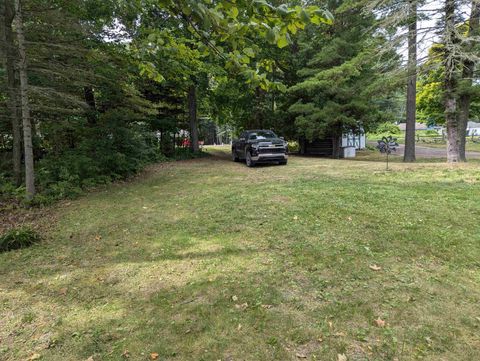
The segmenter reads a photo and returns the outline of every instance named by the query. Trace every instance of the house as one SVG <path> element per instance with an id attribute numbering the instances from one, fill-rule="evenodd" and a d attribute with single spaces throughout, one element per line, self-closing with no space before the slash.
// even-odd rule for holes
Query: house
<path id="1" fill-rule="evenodd" d="M 479 136 L 480 138 L 480 122 L 469 121 L 467 124 L 467 131 L 466 135 L 469 136 Z"/>

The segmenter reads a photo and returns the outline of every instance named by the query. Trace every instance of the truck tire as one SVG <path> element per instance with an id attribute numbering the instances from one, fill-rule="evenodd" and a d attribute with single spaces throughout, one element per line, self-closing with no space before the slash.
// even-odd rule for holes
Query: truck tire
<path id="1" fill-rule="evenodd" d="M 253 167 L 255 166 L 255 162 L 251 159 L 251 155 L 249 151 L 247 149 L 245 153 L 245 158 L 247 167 Z"/>
<path id="2" fill-rule="evenodd" d="M 232 147 L 232 160 L 235 162 L 239 162 L 239 158 L 235 150 Z"/>

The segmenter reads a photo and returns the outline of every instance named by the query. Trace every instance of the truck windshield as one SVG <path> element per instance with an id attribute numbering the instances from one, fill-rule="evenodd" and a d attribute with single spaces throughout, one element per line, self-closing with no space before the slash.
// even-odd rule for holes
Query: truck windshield
<path id="1" fill-rule="evenodd" d="M 271 131 L 258 131 L 254 133 L 252 133 L 249 135 L 249 139 L 267 139 L 276 138 L 276 134 Z"/>

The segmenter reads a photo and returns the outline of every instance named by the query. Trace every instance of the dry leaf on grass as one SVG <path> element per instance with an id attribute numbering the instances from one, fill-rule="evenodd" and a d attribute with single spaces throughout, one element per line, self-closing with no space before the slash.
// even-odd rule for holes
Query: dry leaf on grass
<path id="1" fill-rule="evenodd" d="M 375 324 L 379 327 L 385 327 L 385 323 L 386 324 L 384 320 L 383 320 L 379 317 L 375 320 Z"/>
<path id="2" fill-rule="evenodd" d="M 153 360 L 157 360 L 159 356 L 159 354 L 155 352 L 154 352 L 150 354 L 150 359 Z"/>
<path id="3" fill-rule="evenodd" d="M 248 303 L 245 303 L 241 304 L 235 304 L 235 308 L 237 309 L 244 310 L 247 308 L 248 308 Z"/>
<path id="4" fill-rule="evenodd" d="M 345 354 L 337 354 L 337 361 L 347 361 L 347 358 Z"/>
<path id="5" fill-rule="evenodd" d="M 93 356 L 91 356 L 87 359 L 85 360 L 87 361 L 94 361 L 94 360 Z"/>
<path id="6" fill-rule="evenodd" d="M 231 297 L 234 302 L 238 301 L 238 297 L 235 295 L 234 295 Z"/>
<path id="7" fill-rule="evenodd" d="M 305 354 L 301 353 L 296 353 L 296 357 L 299 358 L 307 358 L 307 356 Z"/>
<path id="8" fill-rule="evenodd" d="M 122 355 L 124 358 L 129 358 L 130 356 L 130 352 L 128 350 L 124 350 L 124 353 L 123 351 Z"/>
<path id="9" fill-rule="evenodd" d="M 32 354 L 27 360 L 29 361 L 38 360 L 41 358 L 41 355 L 37 353 Z"/>
<path id="10" fill-rule="evenodd" d="M 67 294 L 68 290 L 67 288 L 61 288 L 59 291 L 60 295 L 65 296 Z"/>
<path id="11" fill-rule="evenodd" d="M 370 264 L 369 268 L 374 271 L 380 271 L 382 268 L 379 266 L 375 264 L 371 265 Z"/>

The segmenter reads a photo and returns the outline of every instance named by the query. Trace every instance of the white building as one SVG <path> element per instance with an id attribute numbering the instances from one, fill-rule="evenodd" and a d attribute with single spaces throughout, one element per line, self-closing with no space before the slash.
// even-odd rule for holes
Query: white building
<path id="1" fill-rule="evenodd" d="M 467 136 L 479 136 L 480 138 L 480 124 L 479 122 L 469 121 L 467 125 Z"/>

